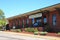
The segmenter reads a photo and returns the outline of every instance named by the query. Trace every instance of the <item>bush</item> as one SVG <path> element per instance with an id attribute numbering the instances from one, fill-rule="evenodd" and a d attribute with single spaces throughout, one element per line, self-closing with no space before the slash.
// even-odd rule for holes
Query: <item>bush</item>
<path id="1" fill-rule="evenodd" d="M 49 32 L 39 32 L 40 35 L 45 35 Z"/>
<path id="2" fill-rule="evenodd" d="M 60 35 L 60 32 L 56 33 L 59 35 Z"/>
<path id="3" fill-rule="evenodd" d="M 38 30 L 33 28 L 25 28 L 25 31 L 30 32 L 38 32 Z"/>
<path id="4" fill-rule="evenodd" d="M 0 30 L 2 30 L 2 27 L 0 27 Z"/>
<path id="5" fill-rule="evenodd" d="M 38 29 L 34 29 L 34 32 L 38 32 Z"/>
<path id="6" fill-rule="evenodd" d="M 21 32 L 21 30 L 19 29 L 13 29 L 10 31 L 17 32 Z"/>
<path id="7" fill-rule="evenodd" d="M 38 32 L 34 32 L 35 35 L 38 35 Z"/>
<path id="8" fill-rule="evenodd" d="M 16 29 L 16 32 L 21 32 L 21 30 L 20 29 Z"/>
<path id="9" fill-rule="evenodd" d="M 28 28 L 28 32 L 34 32 L 34 28 Z"/>
<path id="10" fill-rule="evenodd" d="M 17 31 L 15 29 L 11 29 L 12 33 L 13 32 Z"/>
<path id="11" fill-rule="evenodd" d="M 29 28 L 25 28 L 25 31 L 28 32 L 29 30 Z"/>
<path id="12" fill-rule="evenodd" d="M 38 32 L 38 29 L 30 28 L 25 28 L 25 31 L 28 32 Z"/>

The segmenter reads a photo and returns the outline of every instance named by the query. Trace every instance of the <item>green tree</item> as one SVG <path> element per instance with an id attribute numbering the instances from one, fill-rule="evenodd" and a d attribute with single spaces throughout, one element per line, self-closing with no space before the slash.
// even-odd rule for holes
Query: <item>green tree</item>
<path id="1" fill-rule="evenodd" d="M 3 11 L 0 9 L 0 27 L 7 25 L 6 24 L 6 19 Z"/>

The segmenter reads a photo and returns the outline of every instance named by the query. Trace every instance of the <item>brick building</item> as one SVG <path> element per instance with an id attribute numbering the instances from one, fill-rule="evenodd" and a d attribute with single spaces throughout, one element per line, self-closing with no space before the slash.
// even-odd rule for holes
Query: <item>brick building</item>
<path id="1" fill-rule="evenodd" d="M 16 28 L 21 28 L 34 27 L 35 29 L 35 27 L 39 29 L 37 30 L 41 30 L 43 27 L 43 29 L 47 26 L 45 25 L 49 26 L 50 30 L 56 32 L 60 31 L 60 3 L 58 4 L 57 4 L 47 7 L 40 9 L 29 12 L 23 14 L 17 15 L 6 19 L 9 21 L 10 28 L 13 28 L 14 25 Z"/>

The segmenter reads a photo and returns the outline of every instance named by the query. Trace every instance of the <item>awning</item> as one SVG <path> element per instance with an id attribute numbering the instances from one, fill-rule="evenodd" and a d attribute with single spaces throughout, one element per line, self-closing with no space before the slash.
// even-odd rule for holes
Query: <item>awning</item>
<path id="1" fill-rule="evenodd" d="M 36 13 L 38 14 L 30 15 L 29 18 L 35 18 L 42 17 L 42 13 Z"/>

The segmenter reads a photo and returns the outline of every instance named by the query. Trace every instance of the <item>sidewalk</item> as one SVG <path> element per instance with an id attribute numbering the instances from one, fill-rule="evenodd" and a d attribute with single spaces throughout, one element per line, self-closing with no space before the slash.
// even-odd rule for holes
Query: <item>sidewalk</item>
<path id="1" fill-rule="evenodd" d="M 35 35 L 31 34 L 19 33 L 14 32 L 4 31 L 4 33 L 10 34 L 14 35 L 12 34 L 17 35 L 18 35 L 30 37 L 39 38 L 45 38 L 51 40 L 60 40 L 60 37 L 56 37 L 46 36 Z"/>

